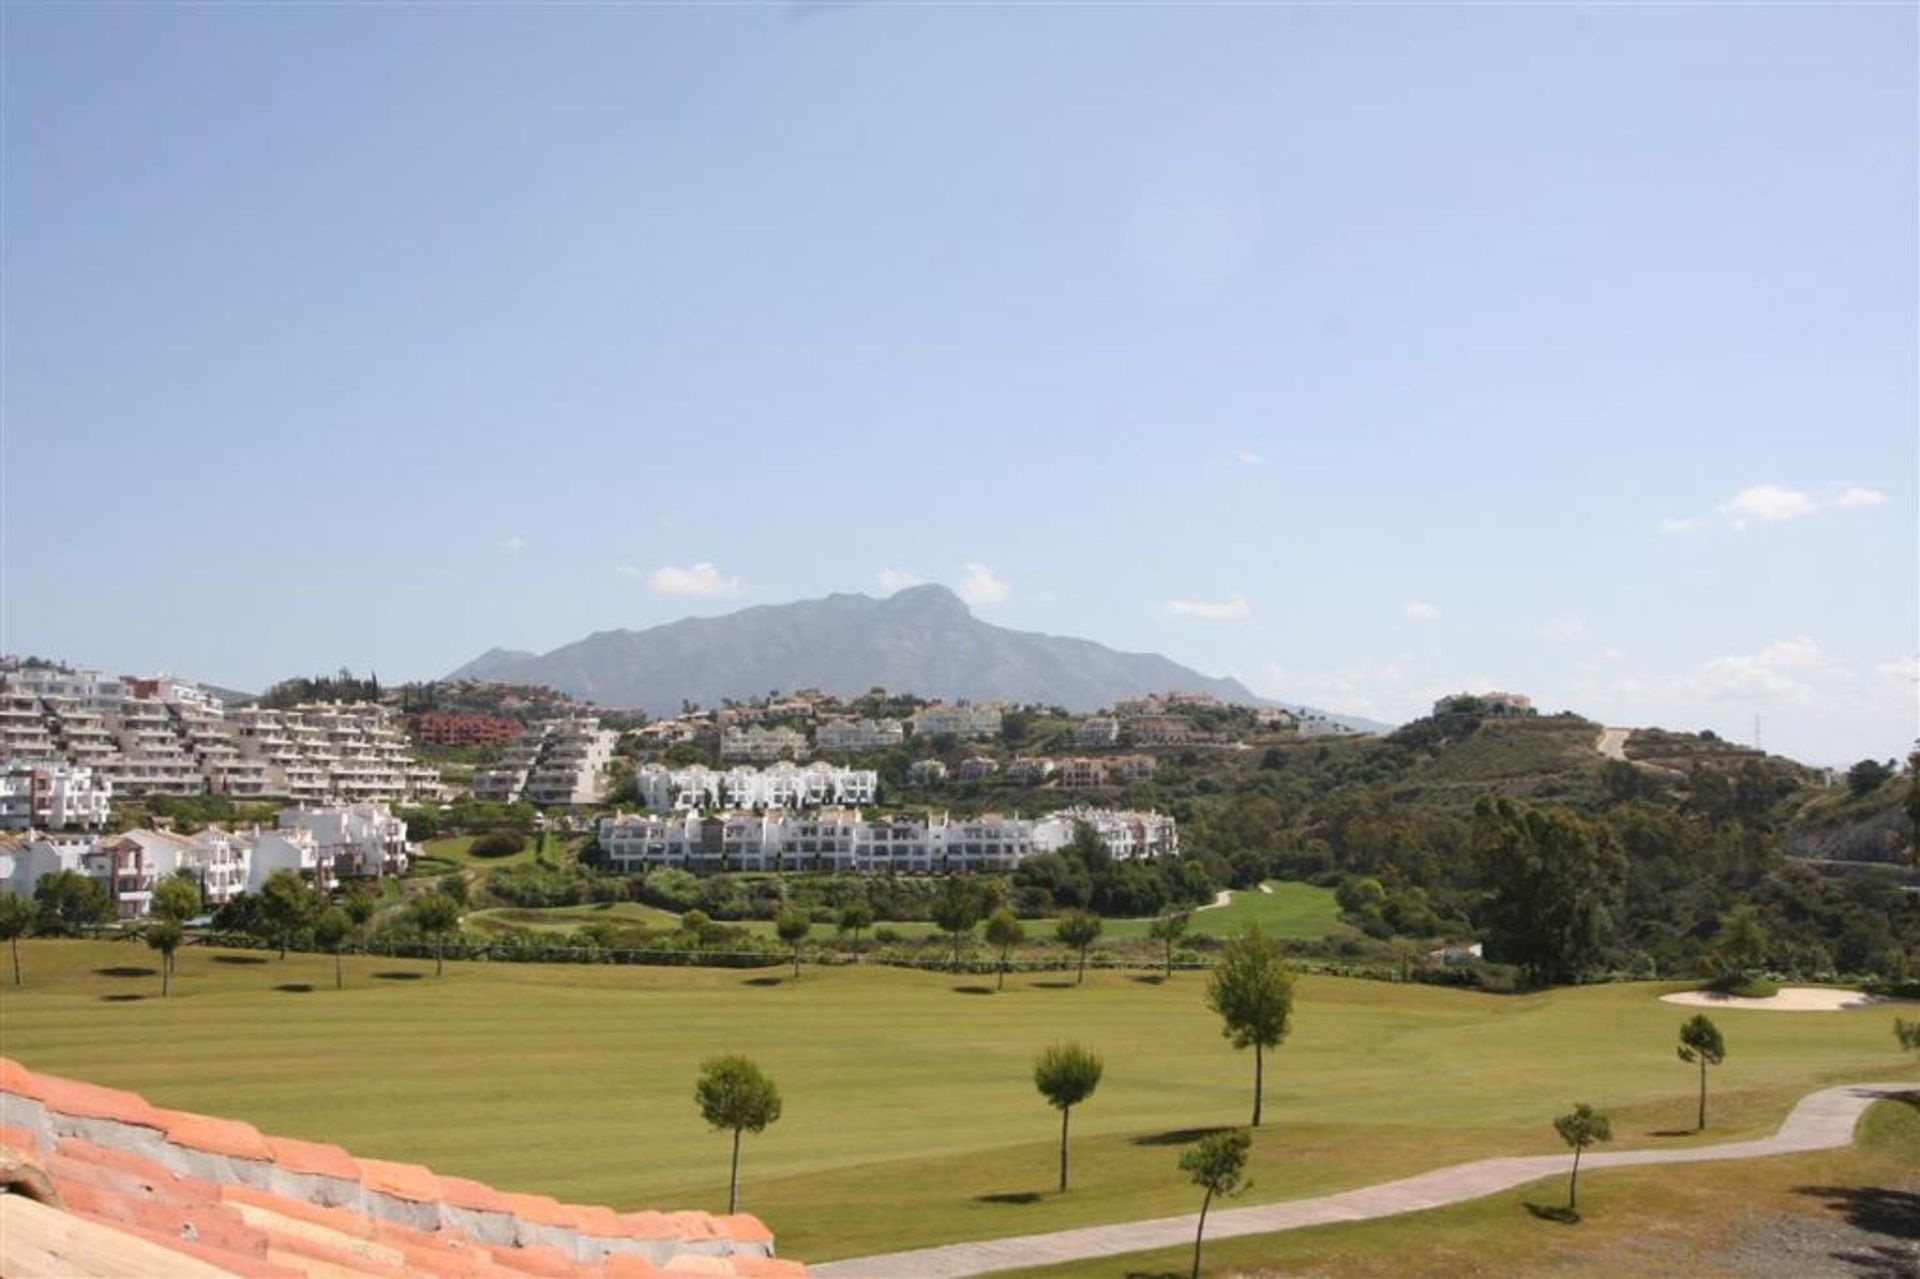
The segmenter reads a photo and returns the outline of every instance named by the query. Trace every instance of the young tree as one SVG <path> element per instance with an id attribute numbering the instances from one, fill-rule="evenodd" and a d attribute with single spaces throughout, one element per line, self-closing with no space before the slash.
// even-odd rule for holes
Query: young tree
<path id="1" fill-rule="evenodd" d="M 999 957 L 996 990 L 1004 989 L 1004 978 L 1007 972 L 1009 951 L 1023 942 L 1026 930 L 1008 907 L 1000 906 L 987 921 L 984 932 L 985 941 L 999 950 Z"/>
<path id="2" fill-rule="evenodd" d="M 1037 1058 L 1033 1071 L 1036 1089 L 1062 1114 L 1059 1189 L 1063 1194 L 1068 1188 L 1068 1127 L 1071 1108 L 1091 1097 L 1101 1080 L 1103 1069 L 1102 1059 L 1075 1042 L 1048 1048 Z"/>
<path id="3" fill-rule="evenodd" d="M 1714 965 L 1723 974 L 1743 978 L 1760 968 L 1764 962 L 1770 946 L 1770 939 L 1756 906 L 1743 901 L 1720 918 L 1718 929 L 1712 941 L 1712 954 Z"/>
<path id="4" fill-rule="evenodd" d="M 279 957 L 285 959 L 293 934 L 308 926 L 319 912 L 320 896 L 292 869 L 281 869 L 269 875 L 260 890 L 260 910 L 263 921 L 278 945 Z"/>
<path id="5" fill-rule="evenodd" d="M 183 924 L 198 915 L 204 906 L 198 881 L 189 871 L 181 870 L 161 880 L 154 888 L 150 904 L 150 912 L 153 917 Z"/>
<path id="6" fill-rule="evenodd" d="M 18 940 L 30 930 L 34 917 L 33 907 L 23 898 L 13 895 L 0 896 L 0 938 L 8 942 L 11 950 L 14 985 L 22 985 L 22 972 L 18 944 Z"/>
<path id="7" fill-rule="evenodd" d="M 178 922 L 169 918 L 162 918 L 148 926 L 145 932 L 145 942 L 161 956 L 162 996 L 166 998 L 170 989 L 170 979 L 174 965 L 174 955 L 184 939 L 184 931 Z"/>
<path id="8" fill-rule="evenodd" d="M 1165 972 L 1167 979 L 1171 978 L 1174 949 L 1189 929 L 1193 915 L 1190 910 L 1180 909 L 1170 911 L 1155 920 L 1148 931 L 1150 939 L 1162 942 L 1164 947 Z"/>
<path id="9" fill-rule="evenodd" d="M 1573 1111 L 1554 1119 L 1554 1127 L 1561 1137 L 1574 1151 L 1574 1160 L 1569 1183 L 1568 1212 L 1576 1210 L 1577 1177 L 1581 1153 L 1588 1145 L 1611 1140 L 1610 1122 L 1605 1114 L 1596 1111 L 1587 1103 L 1578 1103 Z"/>
<path id="10" fill-rule="evenodd" d="M 780 911 L 776 917 L 776 931 L 779 938 L 791 947 L 792 971 L 795 979 L 799 978 L 800 946 L 811 931 L 812 924 L 807 912 L 794 908 L 788 908 Z"/>
<path id="11" fill-rule="evenodd" d="M 696 1100 L 707 1123 L 717 1130 L 733 1132 L 728 1213 L 737 1211 L 738 1172 L 741 1134 L 745 1132 L 759 1133 L 781 1116 L 782 1104 L 777 1087 L 752 1061 L 741 1055 L 725 1055 L 703 1061 L 696 1087 Z"/>
<path id="12" fill-rule="evenodd" d="M 357 946 L 364 953 L 368 942 L 366 930 L 376 911 L 376 903 L 371 894 L 360 888 L 356 888 L 345 897 L 342 908 L 353 928 Z"/>
<path id="13" fill-rule="evenodd" d="M 313 925 L 314 940 L 321 950 L 332 955 L 335 962 L 336 990 L 343 989 L 343 979 L 341 951 L 354 932 L 353 922 L 343 908 L 336 906 L 324 910 Z"/>
<path id="14" fill-rule="evenodd" d="M 1078 973 L 1075 984 L 1083 984 L 1088 951 L 1102 931 L 1102 922 L 1099 917 L 1083 910 L 1066 911 L 1058 919 L 1055 930 L 1056 938 L 1063 944 L 1078 951 Z"/>
<path id="15" fill-rule="evenodd" d="M 1895 1036 L 1903 1048 L 1914 1051 L 1920 1051 L 1920 1020 L 1909 1021 L 1903 1018 L 1896 1018 L 1894 1025 Z"/>
<path id="16" fill-rule="evenodd" d="M 874 913 L 872 908 L 866 901 L 858 901 L 847 904 L 840 910 L 837 920 L 837 931 L 843 935 L 851 933 L 856 954 L 859 950 L 862 932 L 871 927 L 874 921 Z"/>
<path id="17" fill-rule="evenodd" d="M 1707 1067 L 1720 1064 L 1726 1056 L 1726 1046 L 1721 1033 L 1713 1022 L 1704 1014 L 1697 1014 L 1684 1023 L 1680 1032 L 1680 1041 L 1677 1051 L 1679 1059 L 1690 1064 L 1697 1061 L 1699 1065 L 1699 1094 L 1697 1131 L 1704 1130 L 1707 1112 Z"/>
<path id="18" fill-rule="evenodd" d="M 442 975 L 445 936 L 459 928 L 460 908 L 450 897 L 436 892 L 424 896 L 414 903 L 410 910 L 413 923 L 423 933 L 433 938 L 435 943 L 436 976 Z"/>
<path id="19" fill-rule="evenodd" d="M 955 971 L 959 971 L 963 946 L 979 919 L 978 901 L 963 880 L 949 876 L 940 894 L 932 903 L 930 911 L 934 923 L 951 938 L 953 950 L 953 966 Z"/>
<path id="20" fill-rule="evenodd" d="M 1289 1032 L 1293 1004 L 1294 976 L 1284 965 L 1278 946 L 1253 924 L 1229 942 L 1207 980 L 1207 1005 L 1223 1019 L 1223 1033 L 1237 1050 L 1252 1046 L 1255 1056 L 1254 1102 L 1251 1127 L 1261 1125 L 1264 1079 L 1263 1053 L 1277 1048 Z"/>
<path id="21" fill-rule="evenodd" d="M 36 908 L 35 932 L 75 935 L 84 927 L 113 919 L 115 912 L 114 904 L 103 884 L 75 870 L 62 870 L 53 874 L 44 876 L 35 884 L 33 896 Z"/>
<path id="22" fill-rule="evenodd" d="M 1179 1167 L 1188 1174 L 1191 1181 L 1206 1191 L 1196 1233 L 1192 1279 L 1199 1279 L 1206 1216 L 1214 1196 L 1230 1197 L 1247 1188 L 1243 1176 L 1251 1145 L 1250 1131 L 1243 1129 L 1233 1129 L 1210 1134 L 1180 1156 Z"/>

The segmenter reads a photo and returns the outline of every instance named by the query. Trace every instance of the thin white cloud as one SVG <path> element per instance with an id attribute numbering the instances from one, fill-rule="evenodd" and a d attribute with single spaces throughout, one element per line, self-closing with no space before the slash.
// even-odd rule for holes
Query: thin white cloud
<path id="1" fill-rule="evenodd" d="M 1687 698 L 1705 702 L 1775 703 L 1809 706 L 1819 703 L 1825 686 L 1852 678 L 1850 672 L 1809 637 L 1799 636 L 1774 642 L 1754 654 L 1720 657 L 1706 661 L 1678 681 L 1674 692 Z"/>
<path id="2" fill-rule="evenodd" d="M 516 535 L 503 540 L 498 544 L 501 549 L 510 554 L 517 554 L 526 549 L 529 543 L 524 539 Z"/>
<path id="3" fill-rule="evenodd" d="M 1548 620 L 1539 627 L 1538 633 L 1541 638 L 1562 642 L 1574 641 L 1585 638 L 1590 632 L 1585 620 L 1575 614 L 1560 614 Z"/>
<path id="4" fill-rule="evenodd" d="M 744 585 L 740 578 L 724 577 L 712 562 L 699 562 L 688 568 L 664 566 L 654 572 L 649 580 L 651 588 L 659 594 L 682 596 L 717 597 L 736 595 L 742 592 Z"/>
<path id="5" fill-rule="evenodd" d="M 1715 509 L 1735 530 L 1743 530 L 1753 524 L 1777 523 L 1806 516 L 1818 509 L 1817 501 L 1806 492 L 1774 484 L 1761 484 L 1743 489 Z"/>
<path id="6" fill-rule="evenodd" d="M 1859 486 L 1851 486 L 1821 494 L 1773 483 L 1764 483 L 1744 488 L 1715 507 L 1711 515 L 1664 518 L 1655 527 L 1663 534 L 1691 534 L 1718 527 L 1741 533 L 1758 526 L 1786 523 L 1828 510 L 1856 510 L 1887 503 L 1888 497 L 1880 490 Z"/>
<path id="7" fill-rule="evenodd" d="M 970 562 L 963 565 L 964 576 L 957 592 L 966 603 L 976 605 L 991 604 L 1004 601 L 1011 593 L 1011 586 L 1003 579 L 996 577 L 986 564 Z"/>
<path id="8" fill-rule="evenodd" d="M 1252 450 L 1243 448 L 1237 451 L 1236 456 L 1237 460 L 1248 467 L 1259 467 L 1263 465 L 1263 459 Z"/>
<path id="9" fill-rule="evenodd" d="M 1212 621 L 1241 621 L 1250 617 L 1250 606 L 1242 594 L 1235 592 L 1227 600 L 1218 602 L 1181 600 L 1167 600 L 1164 606 L 1167 613 L 1173 616 Z"/>
<path id="10" fill-rule="evenodd" d="M 636 579 L 641 575 L 641 569 L 635 564 L 621 564 L 614 567 L 615 574 L 623 578 Z"/>
<path id="11" fill-rule="evenodd" d="M 1419 600 L 1408 600 L 1401 607 L 1402 614 L 1408 619 L 1421 622 L 1437 621 L 1441 616 L 1441 612 L 1435 605 Z"/>
<path id="12" fill-rule="evenodd" d="M 882 590 L 890 594 L 914 586 L 922 584 L 924 579 L 907 570 L 889 568 L 881 570 L 877 575 L 877 581 Z"/>

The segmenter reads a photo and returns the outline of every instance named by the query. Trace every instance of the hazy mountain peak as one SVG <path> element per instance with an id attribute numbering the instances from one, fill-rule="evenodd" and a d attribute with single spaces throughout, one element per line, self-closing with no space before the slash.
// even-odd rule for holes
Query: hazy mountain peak
<path id="1" fill-rule="evenodd" d="M 715 617 L 669 623 L 640 631 L 603 631 L 539 656 L 494 648 L 448 676 L 540 684 L 608 707 L 636 707 L 657 715 L 676 712 L 685 698 L 707 705 L 781 690 L 812 687 L 849 696 L 876 687 L 933 698 L 1036 702 L 1083 712 L 1110 706 L 1118 699 L 1166 691 L 1205 692 L 1229 702 L 1252 705 L 1261 701 L 1237 680 L 1209 677 L 1159 655 L 1120 652 L 1088 640 L 1017 631 L 979 620 L 953 589 L 924 583 L 879 599 L 857 593 L 746 609 Z"/>

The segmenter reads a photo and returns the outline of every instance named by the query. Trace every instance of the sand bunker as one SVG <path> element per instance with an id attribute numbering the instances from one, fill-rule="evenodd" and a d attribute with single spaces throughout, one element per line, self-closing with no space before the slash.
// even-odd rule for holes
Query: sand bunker
<path id="1" fill-rule="evenodd" d="M 1815 987 L 1784 987 L 1771 997 L 1752 998 L 1707 991 L 1678 992 L 1662 996 L 1662 1001 L 1676 1004 L 1766 1011 L 1831 1012 L 1865 1008 L 1889 1001 L 1883 997 L 1852 990 Z"/>

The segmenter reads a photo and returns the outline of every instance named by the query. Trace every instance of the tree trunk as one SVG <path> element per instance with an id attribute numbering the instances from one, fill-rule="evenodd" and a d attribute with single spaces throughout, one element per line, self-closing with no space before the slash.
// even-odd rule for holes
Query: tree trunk
<path id="1" fill-rule="evenodd" d="M 1256 1128 L 1261 1126 L 1263 1094 L 1263 1048 L 1257 1041 L 1254 1045 L 1256 1066 L 1255 1079 L 1255 1095 L 1251 1126 Z"/>
<path id="2" fill-rule="evenodd" d="M 1062 1107 L 1062 1125 L 1060 1159 L 1059 1191 L 1063 1193 L 1067 1190 L 1068 1182 L 1068 1124 L 1070 1116 L 1070 1107 Z"/>
<path id="3" fill-rule="evenodd" d="M 1706 1123 L 1707 1113 L 1706 1086 L 1707 1078 L 1707 1062 L 1703 1053 L 1700 1060 L 1700 1077 L 1697 1131 L 1703 1131 Z"/>
<path id="4" fill-rule="evenodd" d="M 1204 1234 L 1205 1219 L 1214 1191 L 1210 1186 L 1204 1199 L 1197 1230 L 1192 1271 L 1192 1279 L 1199 1279 L 1201 1262 L 1201 1251 Z"/>
<path id="5" fill-rule="evenodd" d="M 792 971 L 794 979 L 799 978 L 799 947 L 796 945 L 793 950 L 792 957 Z"/>
<path id="6" fill-rule="evenodd" d="M 444 938 L 436 936 L 436 977 L 443 975 L 443 960 Z"/>
<path id="7" fill-rule="evenodd" d="M 738 1167 L 741 1135 L 741 1129 L 735 1128 L 733 1137 L 728 1214 L 732 1216 L 737 1210 Z"/>
<path id="8" fill-rule="evenodd" d="M 1165 958 L 1165 974 L 1167 979 L 1170 980 L 1172 973 L 1172 958 L 1174 947 L 1174 943 L 1170 940 L 1166 943 Z"/>
<path id="9" fill-rule="evenodd" d="M 286 957 L 290 941 L 290 935 L 288 931 L 284 930 L 280 933 L 279 957 L 283 961 Z"/>
<path id="10" fill-rule="evenodd" d="M 171 969 L 171 955 L 163 954 L 162 971 L 163 982 L 162 993 L 163 998 L 169 994 Z"/>
<path id="11" fill-rule="evenodd" d="M 1004 989 L 1004 979 L 1007 968 L 1007 951 L 1004 947 L 1001 953 L 996 985 L 996 991 Z"/>
<path id="12" fill-rule="evenodd" d="M 336 950 L 334 954 L 336 975 L 336 991 L 343 989 L 342 962 L 340 951 Z"/>
<path id="13" fill-rule="evenodd" d="M 1087 948 L 1081 947 L 1079 955 L 1079 962 L 1078 973 L 1076 984 L 1083 984 L 1087 957 Z"/>
<path id="14" fill-rule="evenodd" d="M 1576 1145 L 1573 1167 L 1570 1175 L 1568 1208 L 1570 1212 L 1575 1210 L 1577 1202 L 1577 1177 L 1580 1159 L 1581 1148 Z"/>
<path id="15" fill-rule="evenodd" d="M 21 966 L 18 945 L 18 937 L 10 938 L 14 975 L 14 984 L 19 987 L 22 983 Z"/>

